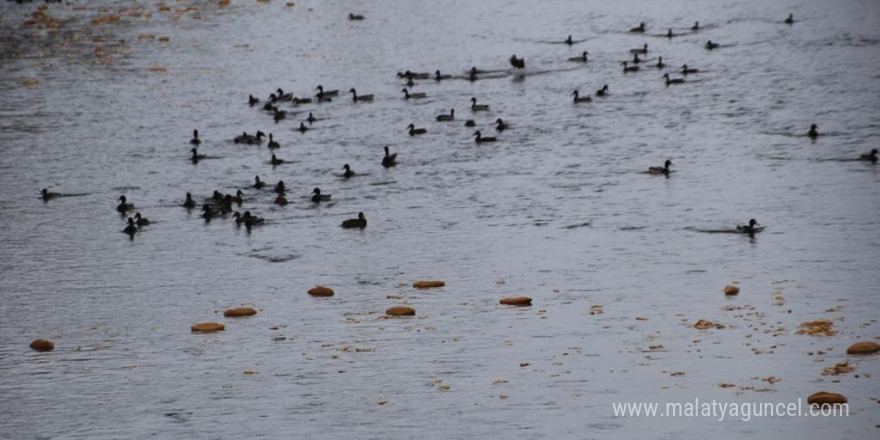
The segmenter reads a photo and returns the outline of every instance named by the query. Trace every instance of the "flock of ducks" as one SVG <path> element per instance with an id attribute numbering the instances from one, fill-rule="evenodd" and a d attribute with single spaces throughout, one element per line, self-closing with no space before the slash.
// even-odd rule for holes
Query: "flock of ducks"
<path id="1" fill-rule="evenodd" d="M 216 191 L 201 202 L 201 216 L 207 223 L 216 218 L 231 215 L 236 225 L 251 228 L 265 223 L 265 219 L 252 214 L 248 209 L 243 212 L 235 211 L 233 205 L 240 206 L 245 202 L 243 190 L 239 189 L 234 196 Z M 269 112 L 276 123 L 287 118 L 288 112 L 279 108 L 280 104 L 287 103 L 297 106 L 308 104 L 328 103 L 340 96 L 340 89 L 329 90 L 318 84 L 314 97 L 297 97 L 279 88 L 270 94 L 262 108 L 264 112 Z M 452 75 L 442 74 L 438 69 L 433 73 L 406 71 L 397 73 L 397 77 L 406 80 L 406 86 L 401 91 L 405 100 L 421 99 L 427 97 L 426 93 L 410 91 L 416 80 L 432 80 L 437 82 L 452 79 Z M 136 211 L 134 204 L 129 202 L 125 195 L 120 195 L 116 209 L 124 218 L 128 215 L 123 232 L 132 237 L 151 222 Z M 638 56 L 649 54 L 649 48 L 646 42 L 642 47 L 631 49 L 632 60 L 621 62 L 624 74 L 639 72 L 643 59 Z M 243 132 L 232 139 L 235 144 L 262 145 L 267 135 L 258 129 L 253 135 Z M 208 157 L 198 152 L 201 141 L 197 128 L 189 142 L 192 163 L 196 164 Z M 360 212 L 356 218 L 343 221 L 340 227 L 348 229 L 363 229 L 368 225 L 364 213 Z M 282 180 L 272 187 L 275 194 L 274 204 L 283 206 L 289 203 L 286 197 L 287 188 Z M 654 166 L 648 168 L 647 174 L 670 177 L 672 161 L 667 159 L 662 167 Z M 397 154 L 390 152 L 389 146 L 385 146 L 381 164 L 385 169 L 397 166 Z M 735 231 L 751 235 L 764 229 L 752 218 L 747 225 L 738 225 Z M 353 103 L 370 102 L 374 100 L 374 94 L 359 94 L 352 86 L 348 91 Z M 330 201 L 332 196 L 315 187 L 311 194 L 311 202 L 317 204 Z M 318 120 L 310 111 L 307 118 L 299 124 L 298 132 L 306 133 Z M 473 114 L 490 111 L 490 105 L 478 103 L 477 97 L 471 97 L 470 109 Z M 484 136 L 480 129 L 473 133 L 476 144 L 481 144 L 499 141 L 495 136 Z M 593 101 L 592 95 L 583 96 L 577 89 L 571 93 L 574 104 L 589 103 Z M 474 66 L 466 72 L 466 80 L 475 81 L 487 72 Z M 435 116 L 436 122 L 449 122 L 457 120 L 454 107 L 448 112 Z M 181 207 L 191 211 L 200 205 L 188 191 Z M 406 128 L 410 137 L 425 134 L 428 130 L 411 123 Z M 514 55 L 508 59 L 514 69 L 525 69 L 525 59 Z M 675 78 L 666 73 L 662 76 L 667 86 L 686 83 L 684 78 Z M 873 149 L 869 153 L 861 155 L 859 159 L 877 163 L 879 150 Z M 269 133 L 267 146 L 270 151 L 279 149 L 281 145 L 274 137 L 273 133 Z M 258 191 L 266 189 L 267 185 L 257 174 L 251 188 Z M 588 63 L 589 51 L 583 51 L 581 55 L 569 58 L 571 62 Z M 347 162 L 343 167 L 342 178 L 349 179 L 357 176 Z M 499 117 L 495 122 L 496 132 L 501 133 L 511 126 Z M 41 199 L 48 201 L 60 195 L 45 188 L 41 190 Z M 680 71 L 683 76 L 696 74 L 700 71 L 684 63 Z M 817 125 L 813 123 L 806 135 L 814 140 L 820 136 Z M 610 95 L 609 86 L 606 84 L 593 95 L 600 98 Z M 644 22 L 630 29 L 631 33 L 646 33 L 647 28 Z M 284 160 L 272 153 L 269 163 L 274 167 L 283 164 Z M 249 94 L 248 105 L 252 107 L 257 106 L 261 100 Z M 704 47 L 709 50 L 720 48 L 719 44 L 709 40 Z M 652 68 L 662 69 L 666 66 L 660 56 Z M 577 43 L 570 34 L 562 43 L 572 46 Z M 363 15 L 349 14 L 348 20 L 364 20 Z M 466 119 L 464 125 L 471 128 L 476 125 L 474 119 Z M 690 28 L 693 33 L 701 29 L 698 21 Z M 671 38 L 677 36 L 670 27 L 665 36 Z M 794 24 L 793 13 L 783 23 Z"/>

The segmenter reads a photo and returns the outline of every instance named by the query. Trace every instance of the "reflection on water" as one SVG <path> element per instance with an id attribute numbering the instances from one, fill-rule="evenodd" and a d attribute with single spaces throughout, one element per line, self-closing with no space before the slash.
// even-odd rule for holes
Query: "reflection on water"
<path id="1" fill-rule="evenodd" d="M 13 438 L 263 437 L 376 438 L 534 438 L 728 436 L 730 431 L 767 438 L 808 434 L 850 438 L 871 436 L 878 414 L 868 376 L 880 374 L 876 358 L 850 359 L 856 374 L 821 376 L 822 369 L 845 359 L 846 345 L 874 337 L 879 236 L 878 165 L 858 158 L 878 145 L 878 5 L 874 2 L 703 5 L 667 0 L 645 4 L 594 2 L 306 3 L 189 1 L 137 4 L 0 4 L 0 94 L 0 241 L 0 403 L 0 430 Z M 614 418 L 610 402 L 701 400 L 791 402 L 823 389 L 847 395 L 852 411 L 846 425 L 829 419 L 753 418 L 749 423 L 719 423 L 711 419 Z M 214 191 L 232 195 L 241 188 L 243 201 L 231 209 L 266 218 L 259 228 L 238 227 L 227 212 L 206 223 L 199 208 Z M 114 211 L 122 194 L 150 221 L 130 240 L 122 233 L 127 217 Z M 821 338 L 794 334 L 800 322 L 831 318 L 837 335 Z M 731 229 L 753 216 L 768 228 L 758 235 L 700 233 Z M 262 107 L 277 88 L 312 103 L 275 102 L 284 119 Z M 237 135 L 271 132 L 280 147 L 233 142 Z M 188 326 L 205 320 L 225 323 L 223 334 L 193 335 Z M 624 74 L 620 63 L 648 43 L 639 71 Z M 383 311 L 396 304 L 414 307 L 415 318 L 385 319 Z M 223 310 L 243 305 L 258 309 L 256 317 L 223 319 Z M 53 353 L 36 353 L 26 347 L 37 337 L 55 341 Z M 529 308 L 499 306 L 500 297 L 532 296 Z M 333 286 L 336 296 L 314 299 L 305 292 L 316 284 Z M 427 291 L 410 287 L 418 279 L 444 279 L 447 286 Z M 339 227 L 360 212 L 370 221 L 364 230 Z M 669 176 L 646 173 L 669 158 L 675 165 Z M 407 71 L 430 73 L 408 85 L 394 74 Z M 722 324 L 724 329 L 700 330 L 690 327 L 701 318 Z M 315 95 L 318 84 L 341 93 L 322 103 Z M 205 160 L 190 160 L 194 128 Z M 275 204 L 277 181 L 284 180 L 288 205 Z M 382 167 L 385 146 L 397 154 L 395 167 Z M 737 280 L 741 294 L 725 298 L 720 289 Z M 332 202 L 312 203 L 313 188 L 332 195 Z M 350 89 L 375 96 L 372 102 L 353 102 Z M 182 208 L 186 192 L 193 193 L 197 208 Z M 593 101 L 572 104 L 575 88 Z M 510 67 L 512 54 L 525 60 L 524 70 Z M 811 141 L 806 131 L 815 122 L 822 135 Z M 497 142 L 474 143 L 476 129 Z M 666 87 L 663 73 L 686 81 Z M 426 97 L 404 100 L 402 87 Z M 44 203 L 40 188 L 61 194 Z M 490 110 L 472 111 L 472 97 Z M 627 31 L 644 20 L 645 34 Z M 427 132 L 410 137 L 409 123 Z M 454 108 L 454 121 L 436 121 Z M 587 63 L 568 61 L 588 51 Z M 273 151 L 285 164 L 269 164 Z M 344 163 L 357 173 L 344 179 Z M 723 46 L 705 51 L 707 39 Z M 684 76 L 682 64 L 700 71 Z M 256 174 L 268 185 L 254 189 Z M 510 126 L 498 132 L 498 117 Z"/>

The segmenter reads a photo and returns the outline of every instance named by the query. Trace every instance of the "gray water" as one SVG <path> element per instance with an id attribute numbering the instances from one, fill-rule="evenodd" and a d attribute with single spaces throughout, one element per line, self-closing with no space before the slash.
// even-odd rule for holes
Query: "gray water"
<path id="1" fill-rule="evenodd" d="M 153 2 L 91 2 L 49 6 L 56 28 L 23 24 L 39 4 L 0 3 L 0 420 L 3 439 L 278 438 L 877 438 L 878 357 L 846 357 L 851 342 L 877 338 L 880 237 L 880 165 L 853 159 L 880 145 L 880 5 L 877 1 L 429 2 L 260 2 L 236 0 L 224 8 L 215 1 L 169 2 L 165 13 Z M 611 402 L 794 402 L 822 389 L 849 397 L 849 418 L 771 417 L 718 421 L 714 418 L 615 417 Z M 244 206 L 267 222 L 249 232 L 227 218 L 206 222 L 179 206 L 188 190 L 200 201 L 216 190 L 229 193 L 244 189 Z M 377 95 L 373 103 L 352 103 L 349 95 L 324 104 L 279 105 L 292 113 L 280 122 L 246 101 L 250 93 L 264 100 L 276 88 L 310 97 L 317 85 Z M 454 74 L 452 81 L 418 81 L 411 91 L 428 93 L 426 99 L 405 101 L 396 72 L 411 70 Z M 275 136 L 286 164 L 272 168 L 267 147 L 233 144 L 233 136 L 258 129 Z M 115 207 L 122 193 L 152 222 L 129 241 Z M 833 319 L 835 336 L 813 337 L 794 333 L 800 322 Z M 284 179 L 291 205 L 276 207 L 272 190 L 250 188 L 255 174 L 271 184 Z M 641 72 L 623 75 L 620 63 L 646 42 L 650 48 Z M 767 229 L 754 236 L 700 232 L 729 229 L 754 217 Z M 701 72 L 667 88 L 660 77 L 685 63 Z M 383 319 L 384 309 L 402 303 L 416 308 L 416 318 Z M 608 83 L 610 96 L 574 106 L 570 92 L 592 93 Z M 225 333 L 191 334 L 188 326 L 203 321 L 224 322 Z M 524 294 L 534 298 L 530 309 L 499 306 L 499 298 Z M 344 230 L 338 225 L 362 210 L 369 221 L 365 230 Z M 200 130 L 202 163 L 189 162 L 191 130 Z M 258 316 L 224 320 L 223 309 L 255 306 Z M 848 359 L 855 373 L 822 377 L 822 369 Z M 446 287 L 420 292 L 409 286 L 418 279 L 444 279 Z M 316 300 L 305 293 L 314 285 L 333 286 L 335 297 Z M 27 347 L 34 338 L 52 339 L 56 350 L 38 354 Z M 385 170 L 380 164 L 385 144 L 398 154 L 398 166 Z M 464 119 L 498 142 L 477 145 Z M 463 78 L 471 66 L 496 72 L 472 82 Z M 306 134 L 295 130 L 310 110 L 319 119 Z M 314 186 L 333 197 L 317 207 L 308 198 Z M 526 58 L 526 69 L 514 72 L 506 60 L 512 53 Z M 670 178 L 644 172 L 672 159 Z M 692 329 L 699 318 L 722 323 L 725 329 Z M 737 280 L 743 292 L 725 298 L 720 289 Z M 470 97 L 490 106 L 490 112 L 471 113 Z M 118 23 L 89 24 L 94 17 L 119 14 Z M 404 127 L 411 122 L 429 133 L 411 138 Z M 43 203 L 41 187 L 66 195 Z M 566 61 L 586 50 L 591 54 L 586 65 Z M 340 178 L 344 162 L 359 174 L 351 180 Z M 499 116 L 512 126 L 500 134 L 492 127 Z M 813 122 L 823 135 L 814 141 L 804 135 Z M 649 28 L 644 36 L 627 32 L 642 20 Z M 454 107 L 455 122 L 434 121 Z M 709 38 L 723 45 L 715 51 L 702 48 Z M 365 14 L 363 22 L 346 20 L 349 12 Z M 649 68 L 659 55 L 669 68 Z M 558 44 L 571 33 L 578 45 Z M 794 26 L 781 22 L 794 12 Z"/>

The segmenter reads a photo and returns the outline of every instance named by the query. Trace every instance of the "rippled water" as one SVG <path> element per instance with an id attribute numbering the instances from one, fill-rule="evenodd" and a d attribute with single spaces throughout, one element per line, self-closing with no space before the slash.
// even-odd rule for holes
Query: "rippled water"
<path id="1" fill-rule="evenodd" d="M 0 3 L 0 243 L 0 438 L 633 438 L 823 437 L 870 438 L 877 436 L 878 357 L 850 358 L 855 373 L 822 377 L 821 370 L 845 359 L 848 344 L 877 337 L 880 236 L 880 166 L 852 159 L 880 145 L 880 5 L 876 1 L 690 2 L 651 2 L 295 2 L 186 2 L 92 2 L 49 6 L 56 23 L 24 25 L 39 4 Z M 849 397 L 850 418 L 754 418 L 749 421 L 614 417 L 610 402 L 707 400 L 788 403 L 822 389 Z M 199 198 L 244 188 L 246 208 L 267 220 L 249 233 L 226 218 L 206 222 L 179 206 L 188 190 Z M 330 103 L 301 105 L 281 121 L 246 105 L 249 93 L 263 99 L 276 88 L 309 97 L 316 85 L 377 95 L 373 103 L 354 103 L 345 95 Z M 452 81 L 418 81 L 411 91 L 428 93 L 427 99 L 404 101 L 395 72 L 408 70 L 452 73 Z M 129 240 L 114 206 L 122 193 L 153 223 Z M 234 135 L 259 130 L 274 134 L 286 164 L 272 168 L 267 147 L 233 144 Z M 623 75 L 620 63 L 646 42 L 650 66 L 660 55 L 670 67 Z M 799 322 L 832 319 L 837 335 L 823 338 L 794 334 Z M 292 205 L 275 207 L 273 191 L 251 189 L 254 174 L 271 184 L 284 179 Z M 730 228 L 753 217 L 768 228 L 754 237 L 700 232 Z M 686 63 L 701 72 L 666 88 L 660 76 Z M 382 320 L 383 310 L 398 303 L 416 307 L 417 318 Z M 191 335 L 190 324 L 214 320 L 228 326 L 222 334 Z M 611 94 L 587 104 L 571 104 L 572 89 L 590 95 L 605 83 Z M 499 298 L 521 294 L 534 298 L 532 308 L 512 309 L 497 305 Z M 222 310 L 244 304 L 260 310 L 252 319 L 223 319 Z M 197 127 L 207 161 L 189 162 L 190 134 Z M 369 221 L 366 230 L 342 230 L 338 224 L 362 210 Z M 421 292 L 408 287 L 417 279 L 445 279 L 447 287 Z M 35 338 L 50 338 L 57 345 L 52 353 L 33 353 L 27 346 Z M 304 292 L 319 283 L 337 290 L 332 299 L 313 299 Z M 314 206 L 308 199 L 314 186 L 333 195 L 332 202 Z M 476 145 L 465 120 L 499 142 Z M 728 328 L 702 331 L 689 327 L 700 318 L 724 323 Z M 383 145 L 398 153 L 398 167 L 380 166 Z M 670 179 L 643 172 L 672 159 Z M 310 110 L 319 119 L 306 134 L 295 130 Z M 472 66 L 493 72 L 471 83 L 464 73 Z M 739 280 L 741 295 L 725 299 L 720 289 Z M 510 71 L 509 55 L 525 56 L 527 69 Z M 38 196 L 43 187 L 67 195 L 44 203 Z M 469 111 L 471 96 L 492 108 L 484 114 Z M 404 127 L 411 122 L 429 133 L 410 138 Z M 359 174 L 351 181 L 340 178 L 344 162 Z M 649 27 L 645 36 L 626 32 L 642 20 Z M 813 122 L 823 135 L 813 142 L 804 134 Z M 119 22 L 91 24 L 90 19 L 117 14 Z M 590 53 L 587 65 L 566 61 L 586 50 Z M 500 134 L 492 127 L 499 116 L 512 126 Z M 454 107 L 455 122 L 434 121 Z M 560 43 L 569 33 L 582 42 L 571 47 Z M 361 23 L 345 19 L 350 11 L 366 15 Z M 702 48 L 709 39 L 723 44 L 717 51 Z M 798 22 L 781 23 L 790 11 Z"/>

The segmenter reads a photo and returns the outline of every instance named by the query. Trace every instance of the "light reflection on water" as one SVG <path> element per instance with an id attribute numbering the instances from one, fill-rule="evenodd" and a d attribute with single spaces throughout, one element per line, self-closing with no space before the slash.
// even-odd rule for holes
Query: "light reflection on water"
<path id="1" fill-rule="evenodd" d="M 673 1 L 614 4 L 558 1 L 540 5 L 522 2 L 374 3 L 255 3 L 177 2 L 167 14 L 150 3 L 151 19 L 124 16 L 120 24 L 87 25 L 99 7 L 50 6 L 58 32 L 20 25 L 37 5 L 3 4 L 0 193 L 0 293 L 0 429 L 15 438 L 250 437 L 396 438 L 427 437 L 531 438 L 542 437 L 722 436 L 731 430 L 759 438 L 810 433 L 856 438 L 870 435 L 878 413 L 867 378 L 820 376 L 821 369 L 844 359 L 843 351 L 852 341 L 872 338 L 877 284 L 879 167 L 850 159 L 878 146 L 878 12 L 875 2 L 701 5 Z M 823 389 L 844 393 L 858 412 L 846 425 L 815 419 L 759 419 L 732 425 L 705 419 L 614 418 L 611 401 L 791 401 Z M 250 233 L 225 219 L 206 222 L 178 206 L 188 190 L 199 198 L 240 188 L 245 191 L 245 207 L 268 220 Z M 350 103 L 350 96 L 295 108 L 279 123 L 246 101 L 279 88 L 308 97 L 317 86 L 377 94 L 374 103 Z M 674 69 L 686 63 L 701 70 L 684 84 L 665 87 L 656 68 L 623 76 L 619 62 L 644 43 Z M 427 93 L 426 99 L 404 101 L 396 71 L 440 71 L 464 78 L 469 67 L 497 70 L 488 80 L 418 81 L 411 91 Z M 113 201 L 124 192 L 153 224 L 129 241 Z M 276 137 L 286 164 L 272 169 L 266 147 L 235 145 L 232 137 L 259 129 Z M 818 339 L 792 334 L 801 321 L 834 318 L 837 337 Z M 697 230 L 729 228 L 754 216 L 768 229 L 753 239 L 737 234 L 703 234 Z M 275 206 L 273 191 L 249 188 L 254 176 L 287 183 L 290 206 Z M 223 335 L 190 335 L 188 325 L 212 319 L 228 325 Z M 385 308 L 408 303 L 419 311 L 415 319 L 381 319 Z M 571 104 L 572 89 L 591 94 L 605 83 L 612 93 L 589 104 Z M 257 317 L 239 320 L 222 319 L 222 310 L 242 304 L 259 309 Z M 207 161 L 190 164 L 188 139 L 198 127 Z M 532 295 L 533 308 L 499 308 L 499 297 Z M 52 354 L 31 353 L 26 344 L 41 336 L 56 341 Z M 338 294 L 330 299 L 309 298 L 304 291 L 317 284 L 333 285 Z M 446 279 L 443 289 L 419 292 L 408 286 L 416 279 Z M 668 158 L 675 164 L 670 179 L 642 172 Z M 725 323 L 726 330 L 698 331 L 687 326 L 701 318 Z M 362 210 L 370 225 L 363 231 L 338 228 Z M 387 170 L 380 166 L 383 145 L 398 153 L 399 166 Z M 315 186 L 332 195 L 333 202 L 314 207 L 308 196 Z M 508 71 L 507 58 L 513 53 L 526 58 L 526 73 Z M 851 361 L 861 374 L 880 374 L 872 358 Z M 719 289 L 737 279 L 744 292 L 725 299 Z M 306 134 L 295 130 L 310 110 L 319 119 Z M 486 115 L 468 111 L 471 96 L 492 107 Z M 40 202 L 42 187 L 75 196 Z M 803 134 L 814 121 L 825 135 L 812 142 Z M 404 129 L 411 121 L 429 133 L 411 138 Z M 476 146 L 474 129 L 500 141 Z M 550 43 L 570 35 L 587 41 L 574 46 Z M 641 20 L 649 26 L 645 36 L 625 32 Z M 586 66 L 566 61 L 585 50 L 591 53 Z M 346 162 L 359 174 L 349 181 L 339 177 Z M 715 52 L 701 48 L 707 38 L 727 45 Z M 780 23 L 789 11 L 803 18 L 792 27 Z M 505 133 L 493 130 L 498 116 L 512 125 Z M 349 11 L 367 15 L 363 23 L 345 20 Z M 455 107 L 456 122 L 434 121 Z M 704 28 L 696 35 L 687 31 L 697 18 Z M 25 77 L 40 80 L 36 87 L 21 87 Z M 684 36 L 661 38 L 669 26 Z M 98 46 L 113 60 L 94 56 Z"/>

